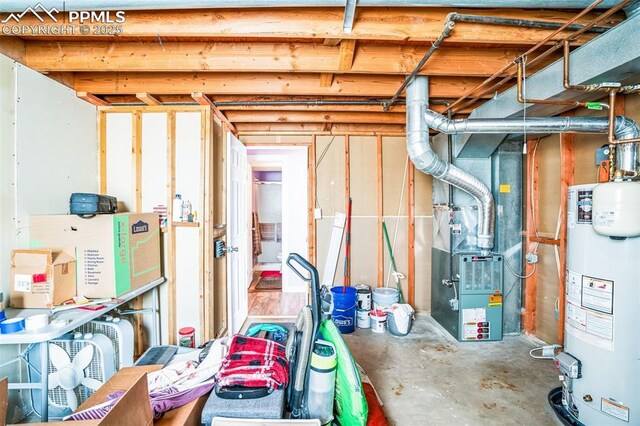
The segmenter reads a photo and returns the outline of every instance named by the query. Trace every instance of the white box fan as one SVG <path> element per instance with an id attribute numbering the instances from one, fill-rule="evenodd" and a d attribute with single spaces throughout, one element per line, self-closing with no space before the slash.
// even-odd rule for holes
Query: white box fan
<path id="1" fill-rule="evenodd" d="M 109 338 L 101 334 L 84 334 L 77 332 L 42 344 L 47 344 L 49 356 L 48 378 L 49 388 L 48 394 L 50 418 L 61 418 L 73 412 L 96 390 L 115 373 L 113 345 Z M 41 381 L 40 374 L 33 366 L 40 366 L 40 344 L 36 344 L 29 352 L 29 378 L 32 383 Z M 40 402 L 41 395 L 39 390 L 31 390 L 31 405 L 39 416 Z"/>
<path id="2" fill-rule="evenodd" d="M 117 371 L 124 367 L 128 367 L 133 365 L 134 348 L 134 331 L 131 323 L 125 319 L 107 315 L 98 320 L 91 321 L 78 328 L 77 331 L 84 333 L 102 334 L 106 336 L 111 340 L 113 347 L 115 363 L 115 370 Z"/>

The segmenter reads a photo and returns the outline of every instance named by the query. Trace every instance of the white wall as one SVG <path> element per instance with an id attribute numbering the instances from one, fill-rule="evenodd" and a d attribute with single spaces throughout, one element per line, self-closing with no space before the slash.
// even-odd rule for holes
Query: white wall
<path id="1" fill-rule="evenodd" d="M 68 212 L 69 195 L 73 192 L 98 192 L 98 175 L 96 123 L 96 111 L 95 107 L 77 98 L 72 90 L 0 54 L 0 291 L 4 292 L 5 306 L 8 298 L 10 254 L 12 248 L 29 248 L 28 228 L 29 216 L 37 214 L 64 214 Z M 9 406 L 8 420 L 13 423 L 22 419 L 22 408 L 17 400 L 17 392 L 10 392 L 11 402 Z M 0 369 L 0 376 L 9 375 L 11 380 L 16 380 L 20 374 L 15 364 Z M 16 355 L 17 347 L 0 346 L 0 362 Z"/>

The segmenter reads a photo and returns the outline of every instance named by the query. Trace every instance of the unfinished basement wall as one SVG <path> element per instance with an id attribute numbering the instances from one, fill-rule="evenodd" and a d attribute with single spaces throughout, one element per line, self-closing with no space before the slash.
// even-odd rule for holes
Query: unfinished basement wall
<path id="1" fill-rule="evenodd" d="M 29 216 L 41 214 L 68 214 L 69 195 L 73 192 L 98 192 L 97 138 L 95 130 L 96 112 L 94 107 L 78 99 L 72 90 L 0 54 L 0 280 L 0 289 L 4 294 L 4 304 L 8 305 L 10 265 L 11 250 L 15 248 L 29 248 Z M 10 391 L 7 422 L 16 423 L 22 420 L 25 409 L 18 393 Z M 0 377 L 7 376 L 12 381 L 26 381 L 25 372 L 18 369 L 16 363 L 0 368 Z M 0 350 L 0 364 L 18 355 L 18 346 L 1 345 Z"/>
<path id="2" fill-rule="evenodd" d="M 213 260 L 213 238 L 224 238 L 224 231 L 218 231 L 214 237 L 214 226 L 226 223 L 224 197 L 224 133 L 220 123 L 213 119 L 207 107 L 116 107 L 100 109 L 100 125 L 104 140 L 105 163 L 102 186 L 107 193 L 118 198 L 121 211 L 153 211 L 154 207 L 165 206 L 171 211 L 173 194 L 181 194 L 183 200 L 188 200 L 197 216 L 193 223 L 169 221 L 162 234 L 163 272 L 168 281 L 160 286 L 161 344 L 175 344 L 178 330 L 183 327 L 195 327 L 197 345 L 220 334 L 226 328 L 226 269 L 223 260 Z M 143 316 L 143 338 L 148 345 L 152 331 L 150 317 Z M 143 307 L 151 307 L 151 293 L 144 296 Z M 133 156 L 138 139 L 141 143 L 139 158 Z"/>
<path id="3" fill-rule="evenodd" d="M 538 233 L 541 237 L 555 239 L 559 215 L 561 198 L 568 195 L 560 193 L 561 173 L 561 155 L 560 135 L 552 135 L 540 140 L 535 159 L 538 169 L 539 212 Z M 536 274 L 537 287 L 535 336 L 549 343 L 558 343 L 558 310 L 559 266 L 560 250 L 558 246 L 549 244 L 539 244 L 538 249 L 539 262 Z M 598 178 L 598 170 L 596 164 L 596 150 L 607 143 L 607 136 L 599 134 L 574 134 L 574 141 L 574 185 L 596 183 Z M 635 120 L 640 120 L 640 96 L 625 96 L 625 115 Z M 607 112 L 582 109 L 574 111 L 576 116 L 601 116 Z M 527 180 L 531 185 L 531 174 Z"/>
<path id="4" fill-rule="evenodd" d="M 349 193 L 352 199 L 351 264 L 351 285 L 366 284 L 374 287 L 387 284 L 387 279 L 390 286 L 395 286 L 393 276 L 389 276 L 389 254 L 380 235 L 379 221 L 385 219 L 392 245 L 395 237 L 394 255 L 399 272 L 408 275 L 408 178 L 405 174 L 405 166 L 413 167 L 412 163 L 407 163 L 406 141 L 404 136 L 382 136 L 380 153 L 377 149 L 377 136 L 349 136 L 349 153 L 347 157 L 344 135 L 316 135 L 315 140 L 316 174 L 316 195 L 313 205 L 322 210 L 322 219 L 315 220 L 316 230 L 315 247 L 317 268 L 322 275 L 326 261 L 332 225 L 336 212 L 346 213 Z M 414 176 L 415 266 L 415 307 L 418 312 L 430 312 L 431 280 L 432 213 L 432 177 L 415 170 Z M 240 138 L 246 145 L 310 145 L 314 139 L 312 135 L 247 135 Z M 336 274 L 332 282 L 338 285 L 343 284 L 345 248 L 343 239 L 343 245 L 338 259 Z M 403 296 L 408 300 L 408 279 L 402 281 Z M 378 261 L 379 246 L 384 254 L 383 262 Z M 378 172 L 378 158 L 381 163 L 381 173 Z M 383 204 L 379 215 L 379 201 Z M 379 194 L 379 184 L 382 190 Z"/>

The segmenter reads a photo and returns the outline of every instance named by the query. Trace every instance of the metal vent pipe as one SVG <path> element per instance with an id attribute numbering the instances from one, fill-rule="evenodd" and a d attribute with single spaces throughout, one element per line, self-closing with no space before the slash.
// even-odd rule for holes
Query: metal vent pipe
<path id="1" fill-rule="evenodd" d="M 494 202 L 491 190 L 477 178 L 442 159 L 432 150 L 429 141 L 429 127 L 423 116 L 428 112 L 432 112 L 427 108 L 428 102 L 428 78 L 424 76 L 416 76 L 407 88 L 406 97 L 406 109 L 407 123 L 406 127 L 407 143 L 407 150 L 412 161 L 419 170 L 472 195 L 479 205 L 478 212 L 478 221 L 477 246 L 484 251 L 490 251 L 493 247 L 494 225 Z"/>
<path id="2" fill-rule="evenodd" d="M 428 77 L 418 75 L 407 88 L 406 97 L 407 131 L 407 148 L 410 158 L 419 170 L 472 195 L 478 203 L 478 222 L 477 245 L 482 251 L 492 250 L 494 243 L 494 202 L 491 190 L 477 178 L 438 157 L 431 147 L 429 141 L 429 128 L 448 134 L 476 133 L 491 134 L 526 133 L 598 133 L 607 134 L 609 129 L 609 117 L 554 117 L 517 119 L 450 119 L 440 114 L 428 109 Z M 614 132 L 617 140 L 637 139 L 640 135 L 640 129 L 635 121 L 623 116 L 617 116 L 614 125 Z M 625 154 L 617 161 L 630 163 L 638 161 L 638 143 L 630 143 L 617 146 Z"/>

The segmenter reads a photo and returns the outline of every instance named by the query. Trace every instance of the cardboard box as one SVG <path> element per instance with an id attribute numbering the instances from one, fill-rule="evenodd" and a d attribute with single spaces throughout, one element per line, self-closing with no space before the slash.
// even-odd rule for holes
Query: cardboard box
<path id="1" fill-rule="evenodd" d="M 45 246 L 58 248 L 75 253 L 77 261 L 77 294 L 90 298 L 114 297 L 140 287 L 162 276 L 160 256 L 159 220 L 158 213 L 124 213 L 98 215 L 92 218 L 82 218 L 75 215 L 36 216 L 30 217 L 30 232 L 31 248 L 37 248 Z"/>
<path id="2" fill-rule="evenodd" d="M 146 378 L 146 373 L 161 369 L 162 365 L 151 365 L 147 366 L 138 366 L 123 368 L 114 375 L 79 407 L 78 411 L 86 409 L 106 401 L 109 395 L 118 391 L 125 391 L 130 388 L 132 383 L 143 373 Z M 155 426 L 201 426 L 200 419 L 202 408 L 207 399 L 208 394 L 187 404 L 164 413 L 160 419 L 155 422 Z M 134 424 L 128 421 L 125 423 L 132 425 Z M 145 399 L 139 397 L 140 400 Z"/>
<path id="3" fill-rule="evenodd" d="M 58 250 L 42 249 L 40 250 L 13 250 L 11 257 L 10 292 L 10 303 L 13 308 L 50 308 L 76 296 L 76 259 L 69 254 Z"/>
<path id="4" fill-rule="evenodd" d="M 108 426 L 131 425 L 150 426 L 154 424 L 152 411 L 149 398 L 139 397 L 142 395 L 148 395 L 148 384 L 146 372 L 142 371 L 135 371 L 136 374 L 130 377 L 128 388 L 121 389 L 125 392 L 119 400 L 107 414 L 102 419 L 96 420 L 85 420 L 74 422 L 29 423 L 33 425 L 61 425 L 65 426 L 76 424 L 86 426 Z M 8 390 L 8 381 L 5 377 L 0 383 L 0 412 L 1 424 L 4 424 L 4 420 L 7 412 Z M 108 383 L 101 388 L 107 387 Z"/>

